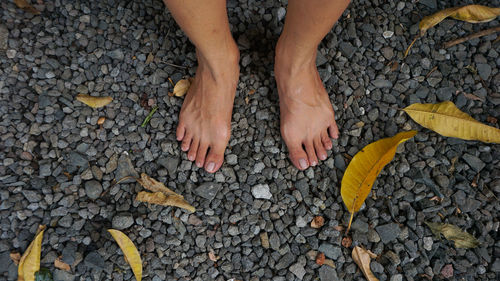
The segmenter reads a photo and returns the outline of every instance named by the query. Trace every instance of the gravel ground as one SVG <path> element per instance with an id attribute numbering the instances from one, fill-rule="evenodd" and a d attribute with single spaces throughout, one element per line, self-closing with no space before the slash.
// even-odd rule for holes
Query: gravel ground
<path id="1" fill-rule="evenodd" d="M 120 228 L 136 243 L 144 261 L 144 280 L 364 280 L 351 257 L 351 249 L 342 247 L 339 226 L 345 226 L 349 218 L 339 193 L 340 181 L 350 157 L 368 143 L 407 129 L 418 129 L 420 134 L 400 147 L 394 161 L 383 170 L 361 212 L 356 215 L 352 231 L 354 245 L 361 244 L 380 256 L 370 264 L 379 280 L 498 280 L 500 275 L 499 219 L 500 215 L 500 146 L 442 137 L 415 124 L 408 116 L 397 110 L 412 103 L 451 100 L 479 121 L 495 126 L 489 117 L 500 118 L 500 44 L 493 44 L 494 34 L 444 50 L 439 47 L 442 42 L 499 24 L 499 20 L 475 25 L 447 19 L 417 42 L 405 60 L 401 54 L 416 34 L 420 18 L 440 9 L 473 1 L 437 1 L 355 0 L 321 45 L 317 65 L 334 104 L 341 135 L 328 159 L 318 166 L 299 173 L 286 158 L 286 149 L 279 135 L 277 95 L 272 72 L 273 47 L 284 23 L 284 1 L 229 1 L 228 6 L 232 31 L 242 51 L 241 72 L 233 116 L 233 132 L 222 169 L 212 176 L 192 165 L 181 151 L 174 134 L 182 99 L 167 96 L 172 89 L 168 77 L 175 81 L 195 73 L 195 51 L 160 1 L 123 1 L 45 0 L 37 7 L 44 12 L 37 17 L 16 9 L 12 1 L 0 1 L 0 280 L 16 280 L 16 267 L 9 258 L 9 251 L 25 251 L 39 224 L 48 224 L 43 243 L 42 264 L 54 273 L 55 280 L 133 280 L 132 274 L 105 228 Z M 133 202 L 134 195 L 143 188 L 132 182 L 112 185 L 113 179 L 130 173 L 128 158 L 138 172 L 146 172 L 185 196 L 199 211 L 190 215 L 178 209 Z M 475 250 L 456 249 L 452 242 L 435 238 L 423 221 L 451 222 L 472 234 L 482 242 Z M 102 109 L 94 110 L 74 100 L 77 93 L 113 96 L 114 102 Z M 334 262 L 337 268 L 316 265 L 311 251 L 321 251 Z M 54 269 L 53 260 L 59 256 L 72 266 L 72 273 Z M 144 129 L 140 125 L 149 112 L 148 102 L 160 108 Z M 316 214 L 325 217 L 325 225 L 318 230 L 308 226 Z M 498 7 L 500 0 L 476 1 Z M 463 93 L 473 93 L 482 101 L 469 100 Z M 220 258 L 216 263 L 207 258 L 210 251 Z M 96 125 L 100 115 L 107 118 L 102 126 Z M 443 196 L 443 202 L 434 201 L 435 196 Z M 145 62 L 151 52 L 155 60 Z"/>

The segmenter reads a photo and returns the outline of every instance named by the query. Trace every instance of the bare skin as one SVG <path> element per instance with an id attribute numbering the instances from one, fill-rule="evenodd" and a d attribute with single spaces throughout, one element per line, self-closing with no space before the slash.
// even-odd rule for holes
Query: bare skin
<path id="1" fill-rule="evenodd" d="M 178 23 L 196 47 L 198 66 L 195 78 L 186 96 L 181 109 L 176 135 L 178 141 L 181 141 L 181 149 L 186 152 L 189 160 L 194 161 L 199 168 L 204 167 L 207 172 L 214 173 L 221 167 L 224 157 L 224 152 L 230 137 L 232 111 L 237 83 L 239 75 L 239 52 L 236 44 L 231 36 L 227 17 L 225 0 L 215 0 L 211 1 L 197 0 L 184 1 L 180 0 L 164 0 L 166 4 Z"/>
<path id="2" fill-rule="evenodd" d="M 280 101 L 280 119 L 282 136 L 288 148 L 290 160 L 298 169 L 303 170 L 311 166 L 315 166 L 322 160 L 327 159 L 327 151 L 333 147 L 330 138 L 338 138 L 338 129 L 334 116 L 334 111 L 327 93 L 319 76 L 315 62 L 318 46 L 323 37 L 327 34 L 349 3 L 349 0 L 313 0 L 309 1 L 289 0 L 287 14 L 283 31 L 276 48 L 275 67 L 275 73 Z"/>
<path id="3" fill-rule="evenodd" d="M 181 110 L 177 132 L 177 139 L 182 142 L 181 149 L 187 152 L 188 159 L 213 174 L 222 166 L 225 151 L 230 135 L 230 125 L 235 92 L 239 74 L 239 51 L 230 33 L 225 0 L 189 0 L 163 0 L 179 25 L 196 47 L 198 62 L 198 68 L 194 82 L 187 94 Z M 275 73 L 280 98 L 281 130 L 284 140 L 288 147 L 292 163 L 301 170 L 316 165 L 327 157 L 326 151 L 332 148 L 331 138 L 338 138 L 338 131 L 329 97 L 322 83 L 315 65 L 317 46 L 340 16 L 348 4 L 349 0 L 313 0 L 307 1 L 289 0 L 288 10 L 283 31 L 277 45 L 275 63 Z"/>

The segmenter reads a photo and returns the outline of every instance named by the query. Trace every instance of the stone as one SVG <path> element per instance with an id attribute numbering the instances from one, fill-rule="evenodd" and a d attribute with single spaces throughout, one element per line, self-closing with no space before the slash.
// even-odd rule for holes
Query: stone
<path id="1" fill-rule="evenodd" d="M 355 48 L 352 44 L 348 42 L 342 41 L 339 45 L 340 50 L 343 55 L 348 58 L 351 58 L 355 52 L 357 48 Z"/>
<path id="2" fill-rule="evenodd" d="M 494 262 L 491 265 L 491 271 L 494 272 L 499 273 L 500 271 L 500 258 L 496 258 Z"/>
<path id="3" fill-rule="evenodd" d="M 39 202 L 42 198 L 41 194 L 38 193 L 38 192 L 31 190 L 23 190 L 23 194 L 28 201 L 32 203 Z"/>
<path id="4" fill-rule="evenodd" d="M 131 213 L 123 212 L 125 213 L 120 213 L 114 216 L 112 220 L 112 227 L 115 229 L 122 230 L 127 228 L 133 225 L 134 221 L 134 219 Z"/>
<path id="5" fill-rule="evenodd" d="M 436 95 L 439 101 L 450 101 L 453 95 L 456 91 L 457 90 L 453 87 L 444 87 L 436 90 Z"/>
<path id="6" fill-rule="evenodd" d="M 173 178 L 178 167 L 180 162 L 180 158 L 174 157 L 168 157 L 164 158 L 160 158 L 158 161 L 158 163 L 167 169 L 168 175 L 172 177 Z"/>
<path id="7" fill-rule="evenodd" d="M 222 185 L 218 183 L 214 182 L 206 182 L 198 186 L 194 191 L 194 193 L 199 196 L 208 200 L 213 200 L 218 192 L 222 187 Z"/>
<path id="8" fill-rule="evenodd" d="M 403 275 L 401 274 L 398 274 L 391 276 L 390 281 L 403 281 Z"/>
<path id="9" fill-rule="evenodd" d="M 0 24 L 0 50 L 6 50 L 8 46 L 8 42 L 9 32 L 6 26 L 2 24 Z"/>
<path id="10" fill-rule="evenodd" d="M 260 184 L 253 186 L 251 190 L 252 191 L 252 195 L 257 199 L 271 199 L 272 197 L 272 195 L 267 184 Z"/>
<path id="11" fill-rule="evenodd" d="M 98 199 L 103 191 L 103 189 L 101 183 L 95 180 L 90 180 L 85 183 L 85 192 L 88 197 L 93 200 L 94 200 Z"/>
<path id="12" fill-rule="evenodd" d="M 469 154 L 464 154 L 462 157 L 472 169 L 473 169 L 477 172 L 480 172 L 486 165 L 481 159 L 473 155 Z"/>
<path id="13" fill-rule="evenodd" d="M 333 268 L 327 265 L 322 265 L 319 270 L 319 275 L 320 281 L 339 281 L 336 270 Z"/>
<path id="14" fill-rule="evenodd" d="M 280 270 L 286 268 L 288 268 L 295 260 L 295 256 L 293 253 L 289 252 L 286 253 L 286 254 L 281 257 L 275 267 L 276 270 Z"/>
<path id="15" fill-rule="evenodd" d="M 66 244 L 62 251 L 62 261 L 66 263 L 71 265 L 72 264 L 75 262 L 75 255 L 77 251 L 77 244 L 74 242 L 70 241 L 66 243 Z"/>
<path id="16" fill-rule="evenodd" d="M 126 177 L 130 177 L 137 178 L 139 177 L 139 174 L 135 170 L 133 165 L 127 153 L 122 153 L 119 158 L 118 160 L 117 167 L 115 171 L 115 177 L 114 177 L 117 181 Z M 126 179 L 128 180 L 123 180 L 122 183 L 128 183 L 135 182 L 135 180 L 133 179 Z"/>
<path id="17" fill-rule="evenodd" d="M 448 264 L 444 266 L 441 271 L 441 275 L 445 278 L 450 278 L 452 277 L 454 272 L 452 264 Z"/>
<path id="18" fill-rule="evenodd" d="M 393 223 L 392 223 L 387 224 L 378 226 L 375 228 L 381 239 L 383 243 L 388 243 L 396 239 L 399 235 L 401 231 L 401 230 L 397 224 Z"/>
<path id="19" fill-rule="evenodd" d="M 318 251 L 324 253 L 326 257 L 327 257 L 334 260 L 338 259 L 342 254 L 342 251 L 340 247 L 334 246 L 330 244 L 324 243 L 319 246 Z"/>
<path id="20" fill-rule="evenodd" d="M 92 251 L 85 256 L 84 261 L 84 265 L 88 268 L 98 270 L 103 270 L 105 265 L 103 257 L 98 253 L 94 251 Z"/>
<path id="21" fill-rule="evenodd" d="M 377 88 L 392 88 L 393 86 L 392 82 L 388 80 L 382 79 L 376 79 L 372 81 L 372 84 Z"/>
<path id="22" fill-rule="evenodd" d="M 306 272 L 303 265 L 299 263 L 296 263 L 291 266 L 290 266 L 289 270 L 299 279 L 302 280 Z"/>
<path id="23" fill-rule="evenodd" d="M 55 269 L 54 272 L 53 277 L 53 281 L 72 281 L 75 279 L 75 275 L 74 275 L 67 271 L 58 269 Z"/>
<path id="24" fill-rule="evenodd" d="M 485 63 L 477 63 L 476 66 L 479 76 L 484 80 L 488 80 L 492 72 L 492 69 L 490 65 Z"/>
<path id="25" fill-rule="evenodd" d="M 120 49 L 115 49 L 115 50 L 107 52 L 106 55 L 113 59 L 119 60 L 123 60 L 124 58 L 124 54 L 122 50 Z"/>
<path id="26" fill-rule="evenodd" d="M 279 250 L 280 246 L 280 239 L 277 233 L 275 232 L 274 232 L 270 235 L 269 240 L 269 244 L 272 249 L 276 251 Z"/>

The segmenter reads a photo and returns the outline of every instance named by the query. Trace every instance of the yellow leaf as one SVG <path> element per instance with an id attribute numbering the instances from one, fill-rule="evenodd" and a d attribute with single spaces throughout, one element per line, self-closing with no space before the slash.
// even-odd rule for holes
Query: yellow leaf
<path id="1" fill-rule="evenodd" d="M 98 97 L 92 96 L 85 94 L 78 94 L 76 97 L 77 100 L 93 108 L 97 108 L 105 106 L 111 102 L 112 101 L 112 97 Z"/>
<path id="2" fill-rule="evenodd" d="M 140 178 L 135 179 L 145 188 L 151 191 L 156 192 L 161 192 L 165 194 L 166 195 L 176 195 L 182 198 L 183 198 L 183 196 L 176 193 L 168 188 L 162 183 L 157 181 L 146 174 L 142 173 Z"/>
<path id="3" fill-rule="evenodd" d="M 189 79 L 182 79 L 177 82 L 174 87 L 173 91 L 173 95 L 180 97 L 184 96 L 187 92 L 189 88 L 191 85 L 193 79 L 191 78 L 187 78 Z"/>
<path id="4" fill-rule="evenodd" d="M 480 244 L 478 240 L 473 236 L 454 225 L 443 223 L 425 222 L 436 236 L 440 237 L 440 233 L 444 235 L 446 239 L 454 241 L 456 248 L 475 248 Z"/>
<path id="5" fill-rule="evenodd" d="M 355 262 L 359 267 L 368 281 L 378 281 L 378 280 L 373 274 L 371 271 L 370 267 L 370 263 L 372 258 L 376 258 L 376 255 L 370 251 L 363 248 L 359 246 L 355 246 L 352 252 L 352 257 Z"/>
<path id="6" fill-rule="evenodd" d="M 342 179 L 341 186 L 341 195 L 344 203 L 351 214 L 349 225 L 347 231 L 349 230 L 354 213 L 360 209 L 364 201 L 370 192 L 374 182 L 384 166 L 388 164 L 393 159 L 398 145 L 403 142 L 413 137 L 418 132 L 414 131 L 402 132 L 390 138 L 385 138 L 370 144 L 365 147 L 354 156 L 347 168 Z"/>
<path id="7" fill-rule="evenodd" d="M 438 12 L 429 16 L 424 17 L 419 24 L 420 31 L 422 35 L 430 28 L 431 28 L 446 18 L 449 17 L 459 20 L 465 21 L 473 23 L 487 22 L 492 20 L 500 15 L 500 8 L 495 8 L 479 5 L 466 5 L 468 6 L 457 7 L 445 9 Z"/>
<path id="8" fill-rule="evenodd" d="M 37 15 L 41 13 L 35 8 L 26 0 L 14 0 L 14 2 L 16 5 L 18 7 L 26 11 Z"/>
<path id="9" fill-rule="evenodd" d="M 474 119 L 467 114 L 461 111 L 450 101 L 446 101 L 438 104 L 425 104 L 415 103 L 403 109 L 415 122 L 444 136 L 450 137 L 454 137 L 467 140 L 477 140 L 487 142 L 500 143 L 500 129 L 483 124 Z"/>
<path id="10" fill-rule="evenodd" d="M 108 229 L 108 231 L 112 236 L 115 240 L 121 249 L 124 254 L 126 260 L 131 267 L 135 277 L 137 281 L 141 281 L 142 277 L 142 261 L 139 253 L 137 249 L 129 237 L 122 232 L 118 230 L 112 229 Z"/>
<path id="11" fill-rule="evenodd" d="M 35 281 L 35 273 L 40 270 L 40 266 L 41 246 L 43 238 L 43 234 L 46 227 L 45 225 L 40 225 L 38 229 L 34 239 L 23 254 L 19 262 L 18 271 L 18 281 Z"/>
<path id="12" fill-rule="evenodd" d="M 190 212 L 195 212 L 195 208 L 188 203 L 182 196 L 178 195 L 166 195 L 161 192 L 148 192 L 140 191 L 134 200 L 138 201 L 166 206 L 173 206 L 182 208 L 187 210 Z"/>

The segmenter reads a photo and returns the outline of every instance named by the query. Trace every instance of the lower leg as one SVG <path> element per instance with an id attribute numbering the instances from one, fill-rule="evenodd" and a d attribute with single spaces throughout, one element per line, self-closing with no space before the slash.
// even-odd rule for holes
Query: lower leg
<path id="1" fill-rule="evenodd" d="M 284 140 L 288 147 L 291 160 L 296 167 L 302 170 L 310 166 L 314 166 L 318 163 L 318 159 L 323 160 L 327 157 L 326 151 L 332 148 L 331 138 L 338 138 L 338 130 L 334 117 L 334 112 L 327 93 L 320 78 L 315 64 L 318 45 L 344 11 L 348 4 L 349 0 L 312 0 L 308 1 L 294 0 L 289 0 L 288 8 L 284 27 L 276 48 L 275 72 L 280 100 L 281 130 Z"/>
<path id="2" fill-rule="evenodd" d="M 222 164 L 224 156 L 224 151 L 230 136 L 230 127 L 233 104 L 239 72 L 239 52 L 230 32 L 226 9 L 226 0 L 207 1 L 203 0 L 163 0 L 179 25 L 196 47 L 196 52 L 198 60 L 198 66 L 195 78 L 186 96 L 180 113 L 177 131 L 177 140 L 182 141 L 181 150 L 188 152 L 188 159 L 195 162 L 198 167 L 204 167 L 207 171 L 212 173 L 218 170 Z"/>

